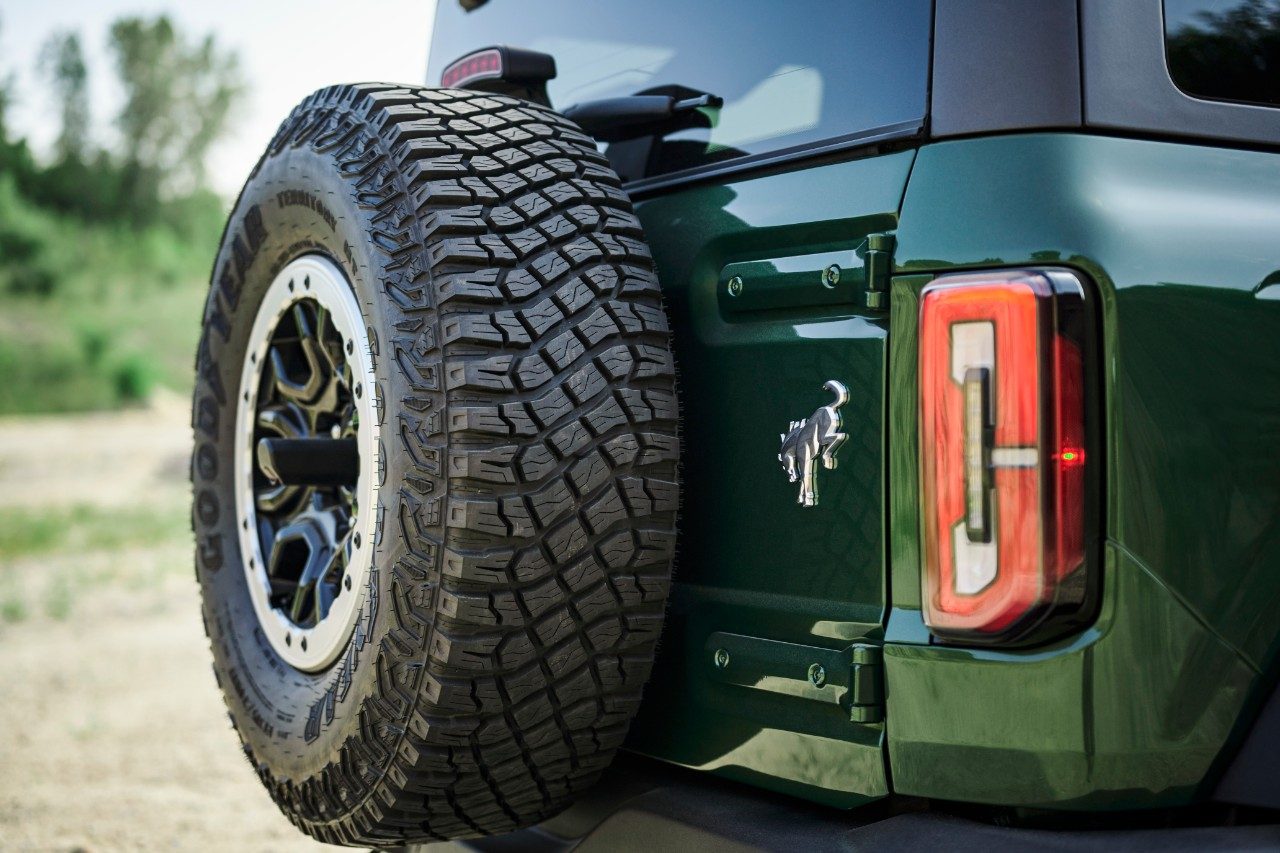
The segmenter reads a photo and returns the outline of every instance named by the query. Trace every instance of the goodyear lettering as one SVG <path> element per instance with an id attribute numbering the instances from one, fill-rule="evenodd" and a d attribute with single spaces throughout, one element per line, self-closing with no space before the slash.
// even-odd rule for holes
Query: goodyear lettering
<path id="1" fill-rule="evenodd" d="M 231 258 L 224 262 L 218 276 L 218 289 L 229 310 L 235 311 L 238 304 L 246 272 L 252 264 L 267 236 L 267 232 L 261 210 L 258 205 L 253 205 L 244 213 L 240 229 L 231 235 Z"/>
<path id="2" fill-rule="evenodd" d="M 220 570 L 224 563 L 223 543 L 221 534 L 206 535 L 199 543 L 197 554 L 200 569 L 205 572 L 214 573 Z"/>

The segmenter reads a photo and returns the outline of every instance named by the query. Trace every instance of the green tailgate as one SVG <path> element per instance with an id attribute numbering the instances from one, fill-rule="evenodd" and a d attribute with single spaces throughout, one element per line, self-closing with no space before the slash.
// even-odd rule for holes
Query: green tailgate
<path id="1" fill-rule="evenodd" d="M 676 579 L 662 653 L 629 746 L 648 755 L 846 807 L 887 794 L 878 674 L 886 602 L 885 491 L 885 397 L 887 312 L 867 310 L 865 258 L 867 236 L 892 231 L 914 153 L 903 152 L 737 182 L 705 185 L 641 201 L 638 209 L 656 259 L 674 328 L 683 415 L 684 498 Z M 828 380 L 843 382 L 850 391 L 841 429 L 850 436 L 839 452 L 838 469 L 818 471 L 819 505 L 803 508 L 778 459 L 781 432 L 833 399 L 821 386 Z"/>

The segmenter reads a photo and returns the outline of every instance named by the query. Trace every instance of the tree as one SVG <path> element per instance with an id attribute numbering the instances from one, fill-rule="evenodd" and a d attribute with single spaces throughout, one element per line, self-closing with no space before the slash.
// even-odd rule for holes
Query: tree
<path id="1" fill-rule="evenodd" d="M 39 69 L 49 77 L 55 89 L 60 108 L 61 129 L 56 144 L 57 155 L 62 162 L 82 162 L 87 147 L 90 115 L 87 82 L 87 71 L 78 34 L 68 31 L 53 33 L 43 44 L 39 58 Z"/>
<path id="2" fill-rule="evenodd" d="M 123 138 L 123 152 L 127 189 L 136 205 L 151 205 L 162 195 L 189 191 L 204 184 L 206 159 L 209 149 L 226 131 L 233 112 L 245 89 L 235 52 L 224 52 L 210 35 L 193 45 L 178 31 L 166 15 L 150 20 L 137 17 L 119 18 L 110 29 L 110 43 L 127 99 L 116 121 Z"/>
<path id="3" fill-rule="evenodd" d="M 9 105 L 12 103 L 13 73 L 0 77 L 0 146 L 4 145 L 8 140 L 7 131 L 6 116 Z M 0 18 L 0 32 L 3 28 L 2 23 L 4 22 Z"/>

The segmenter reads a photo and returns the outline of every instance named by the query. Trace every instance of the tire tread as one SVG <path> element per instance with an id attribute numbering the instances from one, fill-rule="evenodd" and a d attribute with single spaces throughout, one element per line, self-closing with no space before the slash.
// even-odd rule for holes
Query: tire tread
<path id="1" fill-rule="evenodd" d="M 622 742 L 650 671 L 670 584 L 678 500 L 678 417 L 670 335 L 652 260 L 628 197 L 594 143 L 567 120 L 541 107 L 490 94 L 380 84 L 322 88 L 297 107 L 272 140 L 263 161 L 303 145 L 331 156 L 372 225 L 369 238 L 385 258 L 389 337 L 380 346 L 409 391 L 383 408 L 385 444 L 409 462 L 404 480 L 383 485 L 384 535 L 399 536 L 408 548 L 394 563 L 382 606 L 391 626 L 376 648 L 377 686 L 359 705 L 359 724 L 322 772 L 302 781 L 280 778 L 249 752 L 262 780 L 297 827 L 324 841 L 374 846 L 506 832 L 547 819 L 592 785 Z"/>

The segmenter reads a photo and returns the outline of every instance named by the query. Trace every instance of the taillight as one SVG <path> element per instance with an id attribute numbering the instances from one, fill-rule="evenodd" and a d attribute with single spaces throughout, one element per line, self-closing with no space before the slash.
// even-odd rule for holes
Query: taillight
<path id="1" fill-rule="evenodd" d="M 1018 271 L 939 277 L 922 294 L 919 343 L 920 431 L 924 543 L 923 606 L 925 623 L 940 638 L 1006 642 L 1023 639 L 1050 620 L 1078 616 L 1088 602 L 1091 585 L 1086 549 L 1089 466 L 1095 464 L 1086 434 L 1088 322 L 1080 280 L 1062 271 Z"/>

